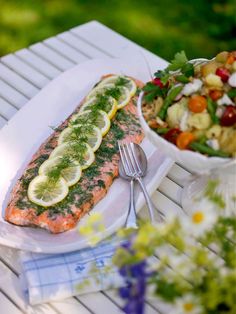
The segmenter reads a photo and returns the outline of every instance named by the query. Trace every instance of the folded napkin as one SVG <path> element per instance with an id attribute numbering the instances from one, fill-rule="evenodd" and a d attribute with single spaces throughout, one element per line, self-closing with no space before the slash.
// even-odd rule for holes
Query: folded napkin
<path id="1" fill-rule="evenodd" d="M 22 267 L 21 280 L 24 292 L 29 301 L 32 305 L 66 298 L 71 296 L 108 289 L 113 288 L 117 288 L 124 285 L 123 279 L 119 274 L 117 269 L 112 263 L 112 258 L 117 247 L 121 244 L 118 240 L 113 238 L 112 240 L 106 240 L 95 247 L 91 247 L 70 253 L 60 254 L 43 254 L 24 252 L 21 255 L 21 261 Z"/>

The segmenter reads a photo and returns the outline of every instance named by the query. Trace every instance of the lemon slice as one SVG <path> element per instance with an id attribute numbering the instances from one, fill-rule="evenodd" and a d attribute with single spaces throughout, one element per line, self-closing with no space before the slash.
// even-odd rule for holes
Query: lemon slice
<path id="1" fill-rule="evenodd" d="M 118 100 L 117 98 L 117 109 L 121 109 L 122 108 L 128 104 L 131 98 L 131 96 L 129 90 L 125 87 L 120 87 L 121 91 L 122 92 L 120 97 L 119 98 Z"/>
<path id="2" fill-rule="evenodd" d="M 86 100 L 88 100 L 92 98 L 97 96 L 98 95 L 104 94 L 107 89 L 110 88 L 115 88 L 115 84 L 107 84 L 103 86 L 100 86 L 100 83 L 99 85 L 92 89 L 90 93 L 87 95 Z"/>
<path id="3" fill-rule="evenodd" d="M 68 186 L 63 178 L 59 178 L 56 182 L 50 181 L 46 175 L 39 175 L 34 178 L 30 183 L 28 189 L 28 197 L 30 201 L 36 204 L 44 207 L 48 207 L 60 202 L 61 201 L 67 196 L 68 192 Z"/>
<path id="4" fill-rule="evenodd" d="M 91 125 L 84 127 L 82 125 L 78 125 L 78 126 L 74 125 L 73 127 L 69 127 L 64 129 L 61 133 L 58 139 L 58 144 L 60 145 L 65 142 L 80 140 L 80 136 L 86 137 L 86 141 L 92 149 L 94 152 L 98 149 L 101 144 L 102 140 L 102 134 L 99 128 L 93 125 Z"/>
<path id="5" fill-rule="evenodd" d="M 121 84 L 125 84 L 123 86 L 127 88 L 129 91 L 131 97 L 135 95 L 137 88 L 136 84 L 133 80 L 128 77 L 124 76 L 113 75 L 105 78 L 99 83 L 97 87 L 99 86 L 103 86 L 109 84 L 117 84 L 118 87 L 119 85 L 119 81 Z"/>
<path id="6" fill-rule="evenodd" d="M 69 187 L 77 183 L 79 180 L 81 176 L 81 166 L 77 163 L 79 162 L 71 161 L 70 165 L 63 168 L 63 162 L 62 158 L 58 156 L 58 157 L 51 158 L 47 160 L 40 166 L 39 171 L 38 171 L 40 175 L 47 175 L 54 170 L 56 171 L 60 171 L 60 175 L 64 178 L 66 182 Z M 60 169 L 61 165 L 62 167 L 61 172 Z"/>
<path id="7" fill-rule="evenodd" d="M 96 126 L 100 129 L 102 136 L 106 135 L 110 128 L 111 123 L 109 118 L 106 112 L 99 110 L 95 112 L 93 112 L 90 110 L 85 110 L 87 111 L 82 111 L 77 114 L 73 116 L 71 120 L 75 123 L 78 122 L 78 124 L 92 124 Z"/>
<path id="8" fill-rule="evenodd" d="M 87 101 L 91 99 L 93 97 L 104 94 L 109 90 L 116 89 L 117 87 L 120 89 L 121 93 L 120 97 L 117 99 L 116 97 L 117 105 L 117 109 L 120 109 L 127 105 L 130 100 L 131 96 L 129 89 L 123 86 L 117 86 L 114 84 L 108 84 L 100 85 L 100 84 L 92 90 L 88 95 L 87 98 L 86 96 Z M 113 94 L 112 92 L 111 94 Z"/>
<path id="9" fill-rule="evenodd" d="M 74 161 L 79 163 L 81 166 L 82 170 L 87 168 L 92 164 L 95 159 L 95 156 L 93 151 L 91 147 L 86 143 L 81 143 L 73 141 L 74 142 L 66 142 L 62 144 L 57 146 L 52 152 L 50 155 L 49 159 L 53 158 L 58 157 L 68 156 L 70 158 Z"/>
<path id="10" fill-rule="evenodd" d="M 112 97 L 106 97 L 106 101 L 103 100 L 105 99 L 99 99 L 99 97 L 97 96 L 93 96 L 95 97 L 90 98 L 84 103 L 82 105 L 80 109 L 80 111 L 91 110 L 91 108 L 96 108 L 100 109 L 104 111 L 108 114 L 109 119 L 112 119 L 116 113 L 117 109 L 117 101 Z"/>

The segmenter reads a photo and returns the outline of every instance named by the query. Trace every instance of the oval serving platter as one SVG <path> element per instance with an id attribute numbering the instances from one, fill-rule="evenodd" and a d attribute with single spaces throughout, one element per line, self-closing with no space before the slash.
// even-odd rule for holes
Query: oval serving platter
<path id="1" fill-rule="evenodd" d="M 87 61 L 65 72 L 51 82 L 22 108 L 0 131 L 0 206 L 1 210 L 0 221 L 0 244 L 28 251 L 46 253 L 64 253 L 89 246 L 89 238 L 78 233 L 78 228 L 59 234 L 51 234 L 45 230 L 34 228 L 16 226 L 4 221 L 4 211 L 8 202 L 11 190 L 40 144 L 53 132 L 51 126 L 57 126 L 71 114 L 85 96 L 99 79 L 104 75 L 109 73 L 130 75 L 145 82 L 147 76 L 144 62 L 136 62 L 138 59 L 112 59 L 108 58 Z M 127 215 L 129 192 L 128 183 L 117 177 L 112 185 L 107 194 L 90 212 L 90 216 L 97 212 L 102 214 L 105 231 L 98 235 L 102 239 L 110 235 L 123 226 Z M 148 156 L 148 172 L 145 178 L 148 190 L 151 194 L 158 186 L 171 167 L 173 162 L 154 147 L 148 140 L 144 139 L 142 146 Z M 140 210 L 145 203 L 141 193 L 137 194 L 137 209 Z M 78 224 L 82 225 L 87 224 L 88 214 Z"/>

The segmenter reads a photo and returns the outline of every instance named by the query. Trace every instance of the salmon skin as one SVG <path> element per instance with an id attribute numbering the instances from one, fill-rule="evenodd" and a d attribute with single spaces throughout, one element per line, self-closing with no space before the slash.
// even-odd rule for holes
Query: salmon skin
<path id="1" fill-rule="evenodd" d="M 104 138 L 100 147 L 95 154 L 95 161 L 90 167 L 83 171 L 80 181 L 69 189 L 69 193 L 65 199 L 57 204 L 47 208 L 39 206 L 33 203 L 28 199 L 27 194 L 28 185 L 34 177 L 38 175 L 38 169 L 43 162 L 48 159 L 51 152 L 58 145 L 58 138 L 62 130 L 67 127 L 72 115 L 58 127 L 56 131 L 43 143 L 35 154 L 21 177 L 17 182 L 11 193 L 10 200 L 5 212 L 5 220 L 16 225 L 25 226 L 38 227 L 46 229 L 53 233 L 60 233 L 74 228 L 80 219 L 94 207 L 106 194 L 113 181 L 118 175 L 118 168 L 119 158 L 117 141 L 120 140 L 128 142 L 140 143 L 144 136 L 138 119 L 136 106 L 137 96 L 134 96 L 124 108 L 118 111 L 116 115 L 111 122 L 111 127 L 108 133 Z M 140 81 L 135 80 L 138 87 L 144 86 Z M 73 113 L 79 112 L 79 105 Z"/>

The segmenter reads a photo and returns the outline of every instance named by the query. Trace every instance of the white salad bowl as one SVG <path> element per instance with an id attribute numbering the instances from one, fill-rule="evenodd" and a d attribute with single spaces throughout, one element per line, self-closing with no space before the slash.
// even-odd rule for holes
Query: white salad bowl
<path id="1" fill-rule="evenodd" d="M 216 193 L 222 196 L 225 204 L 225 215 L 231 215 L 232 213 L 236 213 L 236 167 L 236 158 L 208 157 L 200 153 L 187 150 L 181 150 L 176 146 L 163 138 L 150 128 L 143 116 L 142 111 L 142 103 L 145 92 L 141 92 L 139 96 L 137 104 L 140 123 L 144 131 L 145 135 L 152 143 L 169 157 L 194 174 L 186 179 L 183 183 L 183 191 L 181 196 L 182 206 L 187 213 L 189 210 L 196 201 L 205 197 L 205 190 L 210 180 L 217 182 Z"/>

